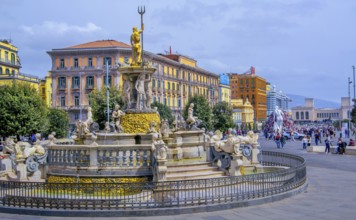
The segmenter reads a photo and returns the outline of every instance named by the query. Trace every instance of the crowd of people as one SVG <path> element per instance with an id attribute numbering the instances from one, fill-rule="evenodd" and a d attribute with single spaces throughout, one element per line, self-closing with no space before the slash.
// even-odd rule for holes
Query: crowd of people
<path id="1" fill-rule="evenodd" d="M 274 132 L 268 132 L 268 129 L 264 129 L 264 137 L 268 140 L 273 140 L 276 144 L 277 148 L 283 148 L 285 145 L 287 140 L 295 141 L 294 136 L 295 133 L 301 134 L 305 135 L 301 139 L 303 149 L 307 149 L 308 146 L 315 145 L 325 145 L 325 152 L 326 154 L 330 153 L 330 147 L 334 145 L 334 143 L 336 147 L 333 153 L 338 154 L 344 154 L 346 146 L 355 146 L 355 141 L 351 138 L 348 144 L 340 137 L 337 137 L 336 135 L 338 131 L 332 124 L 326 123 L 322 124 L 318 123 L 310 123 L 312 124 L 300 125 L 294 125 L 292 130 L 283 129 L 282 132 L 278 130 Z"/>

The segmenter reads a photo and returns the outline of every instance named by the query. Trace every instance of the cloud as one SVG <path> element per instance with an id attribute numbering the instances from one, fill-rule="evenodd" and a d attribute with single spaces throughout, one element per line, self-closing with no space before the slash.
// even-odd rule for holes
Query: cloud
<path id="1" fill-rule="evenodd" d="M 91 22 L 88 22 L 85 26 L 71 25 L 63 22 L 45 21 L 40 25 L 36 25 L 30 26 L 23 25 L 19 28 L 26 33 L 32 35 L 40 34 L 49 32 L 62 35 L 66 34 L 70 32 L 85 33 L 89 33 L 96 32 L 102 29 L 102 28 Z"/>

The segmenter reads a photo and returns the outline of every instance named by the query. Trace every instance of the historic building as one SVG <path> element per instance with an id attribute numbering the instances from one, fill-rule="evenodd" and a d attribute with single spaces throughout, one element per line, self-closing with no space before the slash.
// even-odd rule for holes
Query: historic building
<path id="1" fill-rule="evenodd" d="M 327 108 L 322 108 L 316 109 L 314 106 L 314 99 L 312 98 L 306 98 L 305 101 L 305 105 L 303 106 L 297 106 L 293 108 L 292 109 L 292 118 L 294 122 L 299 123 L 304 123 L 317 121 L 330 120 L 334 121 L 337 120 L 346 120 L 350 119 L 350 112 L 352 111 L 352 107 L 350 103 L 350 98 L 348 97 L 342 97 L 341 100 L 341 107 L 337 109 Z"/>
<path id="2" fill-rule="evenodd" d="M 108 60 L 109 69 L 108 80 L 110 85 L 122 89 L 122 81 L 118 66 L 130 64 L 131 58 L 131 46 L 127 44 L 113 40 L 101 40 L 82 44 L 60 49 L 53 49 L 48 52 L 52 60 L 52 68 L 50 72 L 52 83 L 52 106 L 67 110 L 72 123 L 79 119 L 86 120 L 86 109 L 89 104 L 89 96 L 92 89 L 102 89 L 106 80 L 105 71 L 105 61 Z M 171 107 L 176 118 L 180 119 L 181 113 L 189 98 L 197 94 L 205 97 L 213 105 L 218 102 L 218 96 L 219 76 L 197 66 L 197 61 L 189 57 L 177 54 L 155 54 L 144 50 L 144 60 L 151 63 L 158 69 L 153 75 L 152 83 L 153 101 L 157 101 Z"/>
<path id="3" fill-rule="evenodd" d="M 34 88 L 38 90 L 39 88 L 40 81 L 38 77 L 29 75 L 30 74 L 25 74 L 20 72 L 21 65 L 19 56 L 18 55 L 18 48 L 10 43 L 9 41 L 5 40 L 0 40 L 0 86 L 3 85 L 11 84 L 16 82 L 20 82 L 27 83 L 33 87 Z"/>
<path id="4" fill-rule="evenodd" d="M 41 80 L 40 85 L 40 94 L 42 98 L 48 107 L 52 105 L 51 97 L 52 99 L 52 80 L 51 75 L 49 72 L 46 77 L 45 75 L 45 78 Z"/>
<path id="5" fill-rule="evenodd" d="M 221 102 L 225 101 L 226 102 L 230 104 L 231 102 L 231 92 L 229 80 L 229 76 L 226 74 L 222 74 L 220 75 L 219 92 L 219 97 L 218 101 Z"/>
<path id="6" fill-rule="evenodd" d="M 267 83 L 266 93 L 267 99 L 267 115 L 269 115 L 274 111 L 276 106 L 280 107 L 278 108 L 284 111 L 288 111 L 289 109 L 289 105 L 287 104 L 292 101 L 285 93 L 280 90 L 277 90 L 275 85 L 270 85 L 270 83 Z"/>
<path id="7" fill-rule="evenodd" d="M 230 73 L 230 77 L 231 99 L 240 99 L 244 100 L 248 99 L 252 105 L 254 110 L 255 116 L 256 121 L 261 121 L 266 120 L 267 114 L 266 116 L 267 111 L 266 88 L 266 81 L 264 78 L 260 77 L 255 74 L 255 68 L 251 66 L 250 70 L 242 74 Z"/>
<path id="8" fill-rule="evenodd" d="M 237 125 L 241 130 L 241 125 L 245 128 L 253 128 L 254 120 L 254 112 L 253 107 L 247 98 L 244 103 L 242 99 L 231 99 L 231 103 L 233 115 L 234 124 Z"/>

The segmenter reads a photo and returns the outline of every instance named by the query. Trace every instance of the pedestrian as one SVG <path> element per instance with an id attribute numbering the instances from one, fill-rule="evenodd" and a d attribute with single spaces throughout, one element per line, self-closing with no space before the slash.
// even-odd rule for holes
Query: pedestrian
<path id="1" fill-rule="evenodd" d="M 314 135 L 315 140 L 315 144 L 318 145 L 319 139 L 319 134 L 318 130 L 317 130 Z"/>
<path id="2" fill-rule="evenodd" d="M 291 137 L 291 141 L 295 142 L 293 141 L 295 141 L 294 136 L 294 131 L 291 131 L 291 135 L 290 133 Z"/>
<path id="3" fill-rule="evenodd" d="M 345 141 L 344 143 L 341 138 L 339 138 L 338 143 L 337 153 L 340 154 L 344 154 L 345 152 L 345 143 L 344 145 Z"/>
<path id="4" fill-rule="evenodd" d="M 281 147 L 283 148 L 286 143 L 286 136 L 285 138 L 283 134 L 280 139 L 281 143 Z"/>
<path id="5" fill-rule="evenodd" d="M 281 146 L 281 139 L 280 141 L 281 137 L 280 133 L 277 133 L 276 138 L 275 136 L 276 145 L 277 143 L 277 148 L 280 148 Z"/>
<path id="6" fill-rule="evenodd" d="M 311 136 L 308 135 L 307 138 L 307 146 L 311 146 Z"/>
<path id="7" fill-rule="evenodd" d="M 307 147 L 307 145 L 308 141 L 306 136 L 304 136 L 302 140 L 303 148 L 304 149 L 308 148 Z"/>
<path id="8" fill-rule="evenodd" d="M 328 135 L 326 135 L 325 142 L 325 153 L 328 154 L 330 153 L 330 139 Z"/>

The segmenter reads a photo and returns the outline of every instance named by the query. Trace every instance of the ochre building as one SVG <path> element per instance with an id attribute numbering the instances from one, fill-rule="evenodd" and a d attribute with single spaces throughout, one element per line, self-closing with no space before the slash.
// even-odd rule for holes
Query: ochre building
<path id="1" fill-rule="evenodd" d="M 40 81 L 38 77 L 27 74 L 21 73 L 20 70 L 21 66 L 20 59 L 18 55 L 18 48 L 6 40 L 0 40 L 0 86 L 7 85 L 18 82 L 27 83 L 37 90 L 39 90 Z"/>
<path id="2" fill-rule="evenodd" d="M 68 112 L 72 123 L 79 119 L 85 120 L 87 116 L 86 110 L 89 105 L 89 96 L 91 91 L 103 88 L 106 80 L 105 67 L 105 60 L 108 60 L 109 68 L 109 75 L 108 80 L 110 85 L 117 86 L 120 90 L 123 87 L 121 74 L 118 70 L 119 65 L 128 65 L 131 61 L 131 46 L 125 43 L 112 40 L 101 40 L 59 49 L 53 49 L 47 52 L 50 56 L 52 60 L 52 66 L 50 73 L 52 84 L 52 96 L 51 98 L 52 106 L 64 109 Z M 150 63 L 158 69 L 154 74 L 152 81 L 153 101 L 157 101 L 171 107 L 176 118 L 180 119 L 182 111 L 191 96 L 198 94 L 204 96 L 212 106 L 218 102 L 218 96 L 219 76 L 211 72 L 198 67 L 196 60 L 183 55 L 175 54 L 162 55 L 144 51 L 144 60 Z"/>
<path id="3" fill-rule="evenodd" d="M 252 66 L 251 69 L 246 73 L 240 74 L 234 73 L 230 73 L 230 79 L 231 99 L 240 99 L 244 100 L 248 99 L 252 105 L 254 110 L 255 116 L 256 121 L 261 121 L 266 120 L 267 115 L 266 114 L 267 110 L 266 87 L 266 81 L 264 78 L 260 77 L 255 74 L 255 70 Z"/>

